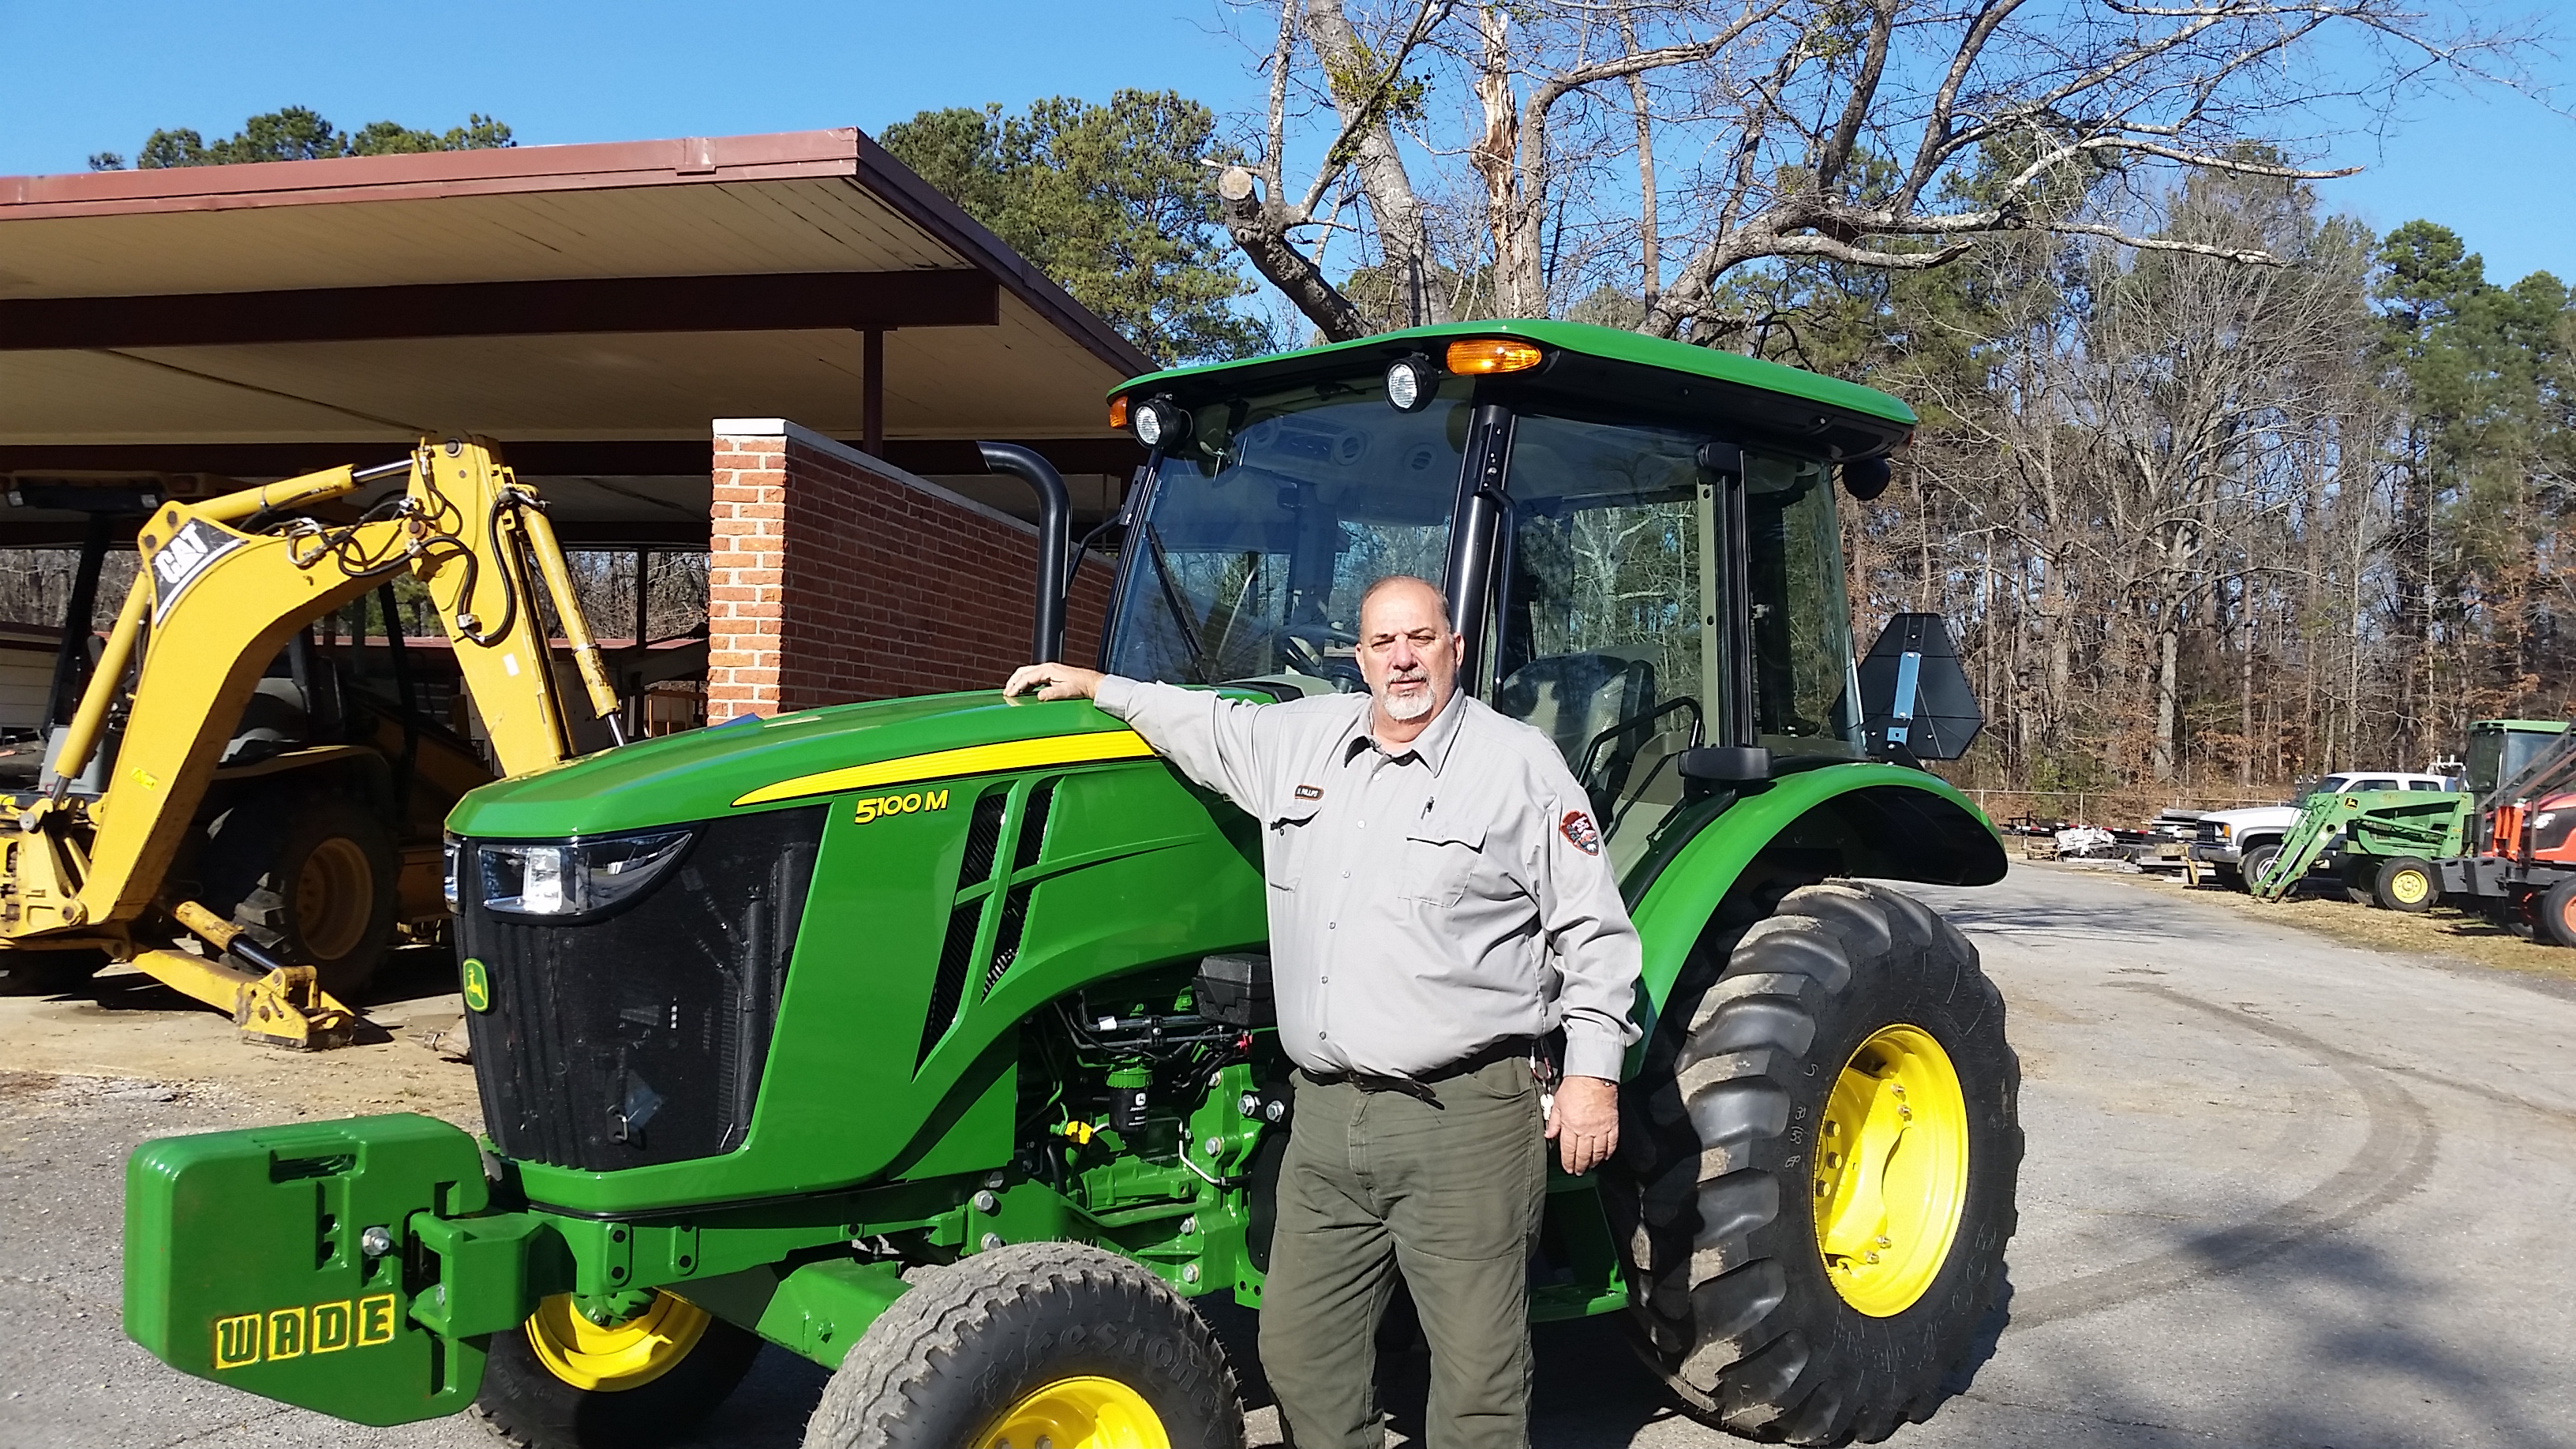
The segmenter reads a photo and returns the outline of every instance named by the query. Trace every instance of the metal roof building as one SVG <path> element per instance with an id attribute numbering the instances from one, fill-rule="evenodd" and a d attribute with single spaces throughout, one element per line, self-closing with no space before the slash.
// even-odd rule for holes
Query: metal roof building
<path id="1" fill-rule="evenodd" d="M 986 502 L 1023 509 L 1016 485 L 982 477 L 971 439 L 1028 441 L 1066 472 L 1082 514 L 1110 507 L 1138 450 L 1106 425 L 1102 393 L 1151 362 L 855 128 L 811 132 L 0 179 L 0 472 L 18 480 L 205 473 L 250 480 L 393 456 L 423 433 L 479 432 L 501 440 L 508 460 L 546 492 L 568 544 L 700 546 L 707 541 L 711 419 L 782 417 Z M 0 509 L 0 545 L 69 543 L 81 531 L 77 513 Z"/>

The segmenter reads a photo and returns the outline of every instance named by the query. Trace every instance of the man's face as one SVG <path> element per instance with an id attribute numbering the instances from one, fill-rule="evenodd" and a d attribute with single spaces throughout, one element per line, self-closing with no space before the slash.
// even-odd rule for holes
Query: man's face
<path id="1" fill-rule="evenodd" d="M 1361 615 L 1358 662 L 1379 710 L 1389 721 L 1408 722 L 1429 717 L 1445 706 L 1454 690 L 1463 637 L 1447 628 L 1439 595 L 1425 585 L 1399 584 L 1382 589 L 1366 603 Z"/>

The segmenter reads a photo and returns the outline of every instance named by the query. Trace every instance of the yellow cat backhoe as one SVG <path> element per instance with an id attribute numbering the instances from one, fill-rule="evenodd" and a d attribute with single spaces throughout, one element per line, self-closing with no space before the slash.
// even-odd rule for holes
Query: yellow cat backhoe
<path id="1" fill-rule="evenodd" d="M 345 1044 L 355 1020 L 342 1001 L 374 968 L 397 920 L 437 913 L 438 822 L 457 795 L 492 777 L 478 748 L 416 705 L 392 584 L 415 578 L 452 647 L 455 669 L 501 774 L 519 774 L 571 758 L 588 738 L 622 739 L 616 699 L 541 502 L 480 439 L 423 442 L 406 461 L 365 469 L 342 467 L 196 501 L 154 500 L 137 536 L 139 571 L 101 652 L 89 663 L 86 599 L 66 633 L 65 672 L 88 680 L 50 739 L 35 789 L 11 792 L 0 828 L 0 981 L 61 985 L 121 961 L 229 1014 L 253 1038 L 303 1049 Z M 399 697 L 367 698 L 315 647 L 312 626 L 374 595 Z M 580 698 L 562 681 L 549 647 L 552 630 L 569 643 Z M 407 475 L 404 487 L 357 513 L 349 496 Z"/>

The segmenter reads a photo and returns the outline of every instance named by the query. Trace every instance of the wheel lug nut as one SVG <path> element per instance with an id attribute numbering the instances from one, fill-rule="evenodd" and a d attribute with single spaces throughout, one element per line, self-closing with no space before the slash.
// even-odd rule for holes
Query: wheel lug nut
<path id="1" fill-rule="evenodd" d="M 1876 1245 L 1880 1248 L 1887 1248 L 1892 1246 L 1891 1240 L 1885 1236 L 1879 1236 L 1876 1240 Z"/>
<path id="2" fill-rule="evenodd" d="M 1871 1252 L 1866 1255 L 1865 1261 L 1873 1264 L 1879 1262 L 1879 1254 L 1875 1252 Z"/>

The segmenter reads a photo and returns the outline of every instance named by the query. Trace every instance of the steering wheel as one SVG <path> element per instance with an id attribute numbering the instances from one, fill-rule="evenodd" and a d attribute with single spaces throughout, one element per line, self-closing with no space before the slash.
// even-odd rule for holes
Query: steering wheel
<path id="1" fill-rule="evenodd" d="M 1365 681 L 1353 658 L 1329 654 L 1326 647 L 1333 644 L 1357 645 L 1356 635 L 1322 624 L 1284 625 L 1277 629 L 1280 655 L 1288 667 L 1302 674 L 1331 681 L 1340 692 L 1360 692 L 1366 689 Z"/>

